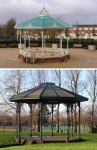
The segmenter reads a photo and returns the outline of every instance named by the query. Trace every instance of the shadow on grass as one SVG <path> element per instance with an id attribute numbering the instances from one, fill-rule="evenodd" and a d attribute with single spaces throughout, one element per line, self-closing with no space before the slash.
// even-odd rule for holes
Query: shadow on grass
<path id="1" fill-rule="evenodd" d="M 69 143 L 73 143 L 82 142 L 87 142 L 89 140 L 83 139 L 82 138 L 80 139 L 70 140 Z"/>
<path id="2" fill-rule="evenodd" d="M 27 140 L 25 140 L 20 144 L 12 144 L 4 145 L 0 145 L 0 148 L 4 148 L 16 146 L 20 146 L 28 144 Z M 74 140 L 70 140 L 68 143 L 72 143 L 85 142 L 89 140 L 81 139 L 76 139 Z M 41 143 L 65 143 L 67 142 L 62 141 L 58 142 L 59 141 L 48 141 L 44 142 L 42 141 Z M 34 140 L 29 144 L 39 144 L 40 142 L 35 140 Z"/>
<path id="3" fill-rule="evenodd" d="M 7 145 L 0 145 L 0 148 L 3 148 L 16 146 L 21 146 L 21 144 L 9 144 Z"/>

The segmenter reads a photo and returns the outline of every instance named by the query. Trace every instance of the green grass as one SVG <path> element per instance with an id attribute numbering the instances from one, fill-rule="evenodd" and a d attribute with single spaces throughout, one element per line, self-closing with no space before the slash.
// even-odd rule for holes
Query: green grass
<path id="1" fill-rule="evenodd" d="M 13 144 L 14 143 L 15 131 L 0 131 L 0 145 L 6 145 Z"/>
<path id="2" fill-rule="evenodd" d="M 3 148 L 0 149 L 3 150 L 97 150 L 97 134 L 82 134 L 82 138 L 86 140 L 87 141 L 82 142 L 72 143 L 57 143 L 41 144 L 36 144 L 30 145 L 18 146 Z M 8 139 L 9 144 L 11 142 L 12 144 L 13 139 L 15 138 L 11 137 L 15 135 L 15 132 L 9 131 L 8 132 L 4 132 L 7 134 L 5 134 L 5 138 Z M 0 139 L 3 143 L 4 137 L 3 139 L 4 134 L 3 136 L 4 133 L 2 132 L 0 132 Z M 24 135 L 27 134 L 29 133 L 24 133 L 26 134 L 23 133 Z"/>
<path id="3" fill-rule="evenodd" d="M 16 131 L 0 131 L 0 145 L 9 145 L 14 144 L 16 135 Z M 29 136 L 30 132 L 28 131 L 23 131 L 22 133 L 21 131 L 21 136 Z M 62 136 L 63 134 L 63 136 L 67 134 L 58 133 L 54 132 L 54 135 Z M 47 135 L 47 136 L 51 135 L 51 132 L 43 132 L 43 135 Z M 35 132 L 31 133 L 35 136 L 35 135 L 39 136 L 41 134 L 37 132 Z"/>

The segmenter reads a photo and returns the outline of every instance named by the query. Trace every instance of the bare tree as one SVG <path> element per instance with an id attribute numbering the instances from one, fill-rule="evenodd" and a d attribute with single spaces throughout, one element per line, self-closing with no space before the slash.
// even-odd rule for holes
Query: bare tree
<path id="1" fill-rule="evenodd" d="M 62 83 L 61 78 L 62 75 L 61 70 L 55 70 L 55 79 L 57 80 L 59 88 L 60 86 L 61 88 L 61 81 Z"/>
<path id="2" fill-rule="evenodd" d="M 91 106 L 90 110 L 91 120 L 91 132 L 93 132 L 94 122 L 95 113 L 96 109 L 95 110 L 96 106 L 97 94 L 97 70 L 92 70 L 88 71 L 88 81 L 86 85 L 86 90 L 90 98 Z"/>
<path id="3" fill-rule="evenodd" d="M 80 87 L 81 87 L 82 84 L 81 83 L 80 76 L 81 78 L 81 70 L 67 70 L 66 72 L 65 70 L 66 76 L 66 81 L 65 82 L 67 86 L 69 89 L 70 90 L 75 93 L 78 93 L 79 91 L 79 89 L 82 90 Z M 75 134 L 77 131 L 77 104 L 75 104 L 74 109 L 74 125 L 75 129 L 74 127 L 75 130 Z"/>
<path id="4" fill-rule="evenodd" d="M 0 92 L 3 103 L 5 103 L 5 105 L 8 105 L 12 113 L 14 112 L 14 114 L 16 109 L 16 121 L 17 119 L 17 110 L 18 108 L 16 103 L 13 103 L 15 104 L 9 102 L 9 99 L 11 95 L 16 95 L 20 93 L 22 90 L 23 92 L 24 83 L 25 79 L 24 81 L 24 71 L 16 70 L 12 70 L 10 71 L 8 70 L 4 72 L 4 76 L 3 79 L 1 78 L 2 85 L 2 89 L 1 92 Z"/>
<path id="5" fill-rule="evenodd" d="M 33 72 L 31 69 L 29 73 L 30 77 L 30 83 L 32 81 L 34 85 L 34 86 L 38 84 L 39 86 L 41 83 L 45 83 L 46 81 L 47 76 L 48 78 L 48 71 L 46 70 L 34 70 Z M 40 102 L 37 107 L 38 107 L 37 111 L 38 109 L 38 132 L 40 132 L 40 119 L 41 121 L 40 116 Z M 46 107 L 42 107 L 46 109 L 47 107 L 45 106 Z M 47 110 L 48 110 L 49 109 L 47 109 Z"/>
<path id="6" fill-rule="evenodd" d="M 36 70 L 37 83 L 40 84 L 41 83 L 45 83 L 46 81 L 46 70 Z"/>
<path id="7" fill-rule="evenodd" d="M 54 70 L 55 74 L 55 77 L 58 83 L 58 86 L 61 87 L 62 82 L 61 78 L 62 74 L 61 70 Z M 59 132 L 59 119 L 60 121 L 59 114 L 59 105 L 58 103 L 57 112 L 56 110 L 56 115 L 57 119 L 58 127 L 57 131 Z"/>

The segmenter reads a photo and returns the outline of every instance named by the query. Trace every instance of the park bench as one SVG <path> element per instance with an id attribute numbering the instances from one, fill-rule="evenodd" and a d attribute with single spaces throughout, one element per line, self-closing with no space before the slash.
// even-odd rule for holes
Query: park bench
<path id="1" fill-rule="evenodd" d="M 30 46 L 33 47 L 38 47 L 39 46 L 38 43 L 31 43 Z"/>
<path id="2" fill-rule="evenodd" d="M 6 44 L 0 44 L 0 48 L 6 48 Z"/>
<path id="3" fill-rule="evenodd" d="M 81 48 L 82 46 L 82 44 L 74 44 L 73 47 L 76 48 Z"/>

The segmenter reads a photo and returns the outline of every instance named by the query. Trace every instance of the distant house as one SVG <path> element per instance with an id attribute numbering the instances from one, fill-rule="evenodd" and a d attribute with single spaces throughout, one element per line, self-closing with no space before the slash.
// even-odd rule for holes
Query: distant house
<path id="1" fill-rule="evenodd" d="M 73 28 L 72 29 L 68 29 L 70 30 L 68 31 L 71 39 L 77 38 L 80 39 L 92 39 L 90 38 L 95 39 L 97 39 L 97 25 L 92 25 L 85 24 L 81 25 L 73 25 Z"/>

